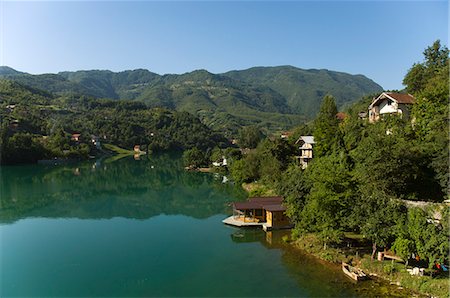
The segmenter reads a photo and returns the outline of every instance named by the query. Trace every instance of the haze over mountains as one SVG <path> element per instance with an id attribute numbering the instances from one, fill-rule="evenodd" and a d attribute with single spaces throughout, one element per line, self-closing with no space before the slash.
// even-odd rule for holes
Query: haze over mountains
<path id="1" fill-rule="evenodd" d="M 308 119 L 312 119 L 318 111 L 323 96 L 329 93 L 335 97 L 338 107 L 354 102 L 365 95 L 381 92 L 382 87 L 363 75 L 353 75 L 341 72 L 314 69 L 306 70 L 290 66 L 266 67 L 256 67 L 245 70 L 239 70 L 218 74 L 213 74 L 205 70 L 197 70 L 183 74 L 173 74 L 161 75 L 142 69 L 114 72 L 106 70 L 95 70 L 33 75 L 18 71 L 3 65 L 0 69 L 0 78 L 13 80 L 31 87 L 44 90 L 60 96 L 72 94 L 83 95 L 99 98 L 124 99 L 141 101 L 152 107 L 165 107 L 181 111 L 187 111 L 197 116 L 206 124 L 215 129 L 235 130 L 244 125 L 256 124 L 272 130 L 294 126 Z"/>

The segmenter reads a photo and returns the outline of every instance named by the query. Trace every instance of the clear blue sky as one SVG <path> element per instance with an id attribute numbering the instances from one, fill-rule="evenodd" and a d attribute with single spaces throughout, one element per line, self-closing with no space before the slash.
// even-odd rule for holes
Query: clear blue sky
<path id="1" fill-rule="evenodd" d="M 403 76 L 413 63 L 421 61 L 423 50 L 437 39 L 448 46 L 448 1 L 411 1 L 389 2 L 385 1 L 279 2 L 96 2 L 2 2 L 0 3 L 1 43 L 0 64 L 33 74 L 84 69 L 109 69 L 115 71 L 139 68 L 145 68 L 160 74 L 188 72 L 200 68 L 216 73 L 258 66 L 291 65 L 302 68 L 323 68 L 357 74 L 363 74 L 380 84 L 386 89 L 401 89 Z"/>

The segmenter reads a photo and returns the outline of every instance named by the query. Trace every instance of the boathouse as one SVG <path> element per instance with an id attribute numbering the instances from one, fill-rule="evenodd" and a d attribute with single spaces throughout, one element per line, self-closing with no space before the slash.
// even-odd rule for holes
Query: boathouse
<path id="1" fill-rule="evenodd" d="M 236 202 L 232 203 L 233 211 L 233 215 L 223 221 L 224 223 L 240 227 L 249 226 L 262 226 L 264 230 L 291 228 L 292 226 L 288 218 L 285 214 L 286 208 L 282 203 L 283 199 L 282 197 L 253 197 L 244 202 Z"/>

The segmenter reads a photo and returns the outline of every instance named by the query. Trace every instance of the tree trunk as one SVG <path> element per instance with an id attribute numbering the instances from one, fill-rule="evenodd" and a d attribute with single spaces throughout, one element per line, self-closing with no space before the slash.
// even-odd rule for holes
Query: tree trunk
<path id="1" fill-rule="evenodd" d="M 372 262 L 374 258 L 376 253 L 377 247 L 377 246 L 376 242 L 373 242 L 372 249 L 372 253 L 371 258 Z"/>

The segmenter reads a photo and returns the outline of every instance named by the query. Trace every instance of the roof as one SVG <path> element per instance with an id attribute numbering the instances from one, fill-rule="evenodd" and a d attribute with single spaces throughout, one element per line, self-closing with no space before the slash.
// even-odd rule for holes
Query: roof
<path id="1" fill-rule="evenodd" d="M 287 209 L 282 204 L 283 198 L 281 197 L 253 197 L 248 199 L 248 201 L 242 202 L 234 202 L 233 205 L 234 208 L 239 210 L 252 209 L 263 209 L 271 211 L 283 211 Z M 271 210 L 270 210 L 266 208 L 271 208 Z"/>
<path id="2" fill-rule="evenodd" d="M 412 95 L 393 92 L 382 92 L 378 97 L 374 99 L 372 103 L 370 104 L 369 109 L 376 105 L 383 100 L 387 98 L 402 104 L 413 104 L 415 103 L 415 99 Z"/>
<path id="3" fill-rule="evenodd" d="M 264 209 L 268 211 L 274 212 L 279 211 L 286 211 L 287 208 L 284 206 L 280 204 L 275 204 L 277 205 L 264 205 Z"/>
<path id="4" fill-rule="evenodd" d="M 394 99 L 399 103 L 407 104 L 411 104 L 415 103 L 415 99 L 412 95 L 408 94 L 397 93 L 391 92 L 386 92 L 386 94 L 390 97 Z"/>
<path id="5" fill-rule="evenodd" d="M 315 144 L 314 137 L 315 136 L 300 136 L 300 138 L 294 143 L 297 144 L 301 141 L 303 141 L 305 143 L 311 144 Z"/>
<path id="6" fill-rule="evenodd" d="M 336 118 L 340 120 L 343 120 L 349 116 L 345 113 L 343 112 L 339 112 L 336 114 Z"/>
<path id="7" fill-rule="evenodd" d="M 261 203 L 260 205 L 259 203 L 246 201 L 247 202 L 234 202 L 233 205 L 235 209 L 243 210 L 244 209 L 261 209 L 262 207 Z"/>

